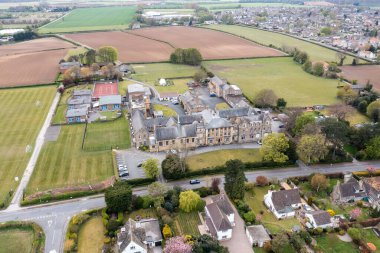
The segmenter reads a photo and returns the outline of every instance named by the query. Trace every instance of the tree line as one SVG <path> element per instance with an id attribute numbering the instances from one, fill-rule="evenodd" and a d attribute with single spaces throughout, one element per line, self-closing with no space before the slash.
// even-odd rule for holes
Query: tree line
<path id="1" fill-rule="evenodd" d="M 170 56 L 170 62 L 174 64 L 185 64 L 189 65 L 198 66 L 202 62 L 203 58 L 201 54 L 197 49 L 193 48 L 181 49 L 183 48 L 177 48 Z"/>

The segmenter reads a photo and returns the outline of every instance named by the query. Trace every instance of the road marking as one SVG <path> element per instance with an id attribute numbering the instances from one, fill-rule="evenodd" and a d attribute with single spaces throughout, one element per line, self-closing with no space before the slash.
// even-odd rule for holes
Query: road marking
<path id="1" fill-rule="evenodd" d="M 57 251 L 53 249 L 54 250 L 50 250 L 49 253 L 57 253 Z"/>
<path id="2" fill-rule="evenodd" d="M 52 223 L 52 220 L 48 220 L 48 227 L 51 227 Z"/>

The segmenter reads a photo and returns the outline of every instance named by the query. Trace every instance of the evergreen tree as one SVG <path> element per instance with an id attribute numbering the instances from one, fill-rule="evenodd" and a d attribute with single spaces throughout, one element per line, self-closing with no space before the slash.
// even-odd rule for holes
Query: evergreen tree
<path id="1" fill-rule="evenodd" d="M 227 194 L 230 198 L 234 200 L 237 199 L 243 199 L 245 191 L 244 186 L 246 179 L 244 172 L 244 165 L 242 161 L 235 159 L 237 160 L 230 160 L 226 162 L 225 184 L 224 186 Z"/>

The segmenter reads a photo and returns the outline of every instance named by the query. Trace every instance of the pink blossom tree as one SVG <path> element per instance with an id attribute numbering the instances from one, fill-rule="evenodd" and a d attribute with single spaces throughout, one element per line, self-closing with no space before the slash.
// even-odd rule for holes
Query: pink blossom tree
<path id="1" fill-rule="evenodd" d="M 186 241 L 184 237 L 179 236 L 171 238 L 167 241 L 164 249 L 164 253 L 191 253 L 192 251 L 192 246 L 186 243 Z"/>
<path id="2" fill-rule="evenodd" d="M 375 169 L 377 168 L 372 167 L 368 167 L 367 170 L 368 172 L 371 176 L 375 174 L 377 170 Z"/>
<path id="3" fill-rule="evenodd" d="M 350 217 L 355 220 L 362 214 L 362 210 L 361 209 L 357 207 L 358 208 L 353 209 L 350 213 Z"/>

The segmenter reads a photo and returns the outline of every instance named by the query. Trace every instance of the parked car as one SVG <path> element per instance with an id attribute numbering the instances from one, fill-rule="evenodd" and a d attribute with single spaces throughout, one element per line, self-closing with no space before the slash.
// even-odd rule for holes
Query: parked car
<path id="1" fill-rule="evenodd" d="M 216 93 L 210 93 L 210 97 L 216 97 Z"/>
<path id="2" fill-rule="evenodd" d="M 129 176 L 129 175 L 128 171 L 124 172 L 121 172 L 119 173 L 119 177 L 125 177 Z"/>
<path id="3" fill-rule="evenodd" d="M 140 168 L 141 166 L 142 168 L 143 162 L 144 161 L 142 161 L 138 163 L 137 166 L 138 167 Z"/>
<path id="4" fill-rule="evenodd" d="M 191 179 L 189 183 L 192 184 L 200 184 L 200 180 L 196 179 L 193 179 L 192 181 Z"/>
<path id="5" fill-rule="evenodd" d="M 305 204 L 303 204 L 303 207 L 305 211 L 313 211 L 313 210 L 309 205 Z"/>
<path id="6" fill-rule="evenodd" d="M 179 104 L 178 100 L 172 100 L 172 104 L 174 105 L 178 105 Z"/>
<path id="7" fill-rule="evenodd" d="M 279 128 L 285 128 L 285 125 L 280 125 Z"/>

